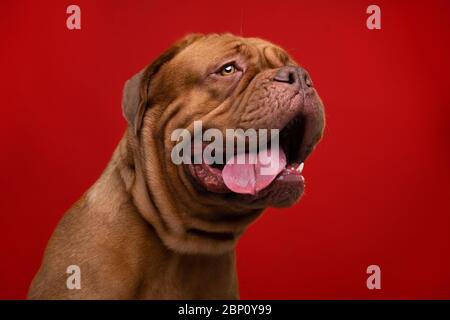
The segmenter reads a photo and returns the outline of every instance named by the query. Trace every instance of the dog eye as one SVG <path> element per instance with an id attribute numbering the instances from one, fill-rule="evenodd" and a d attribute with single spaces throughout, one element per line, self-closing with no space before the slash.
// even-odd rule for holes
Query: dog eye
<path id="1" fill-rule="evenodd" d="M 233 74 L 237 72 L 238 71 L 236 67 L 233 63 L 230 63 L 225 65 L 219 70 L 219 74 L 223 76 L 228 76 Z"/>

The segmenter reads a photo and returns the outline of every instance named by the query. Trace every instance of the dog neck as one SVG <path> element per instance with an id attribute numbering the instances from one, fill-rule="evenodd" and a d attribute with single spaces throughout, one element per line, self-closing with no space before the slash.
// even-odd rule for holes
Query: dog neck
<path id="1" fill-rule="evenodd" d="M 118 146 L 112 161 L 116 167 L 128 195 L 130 204 L 134 207 L 137 214 L 143 218 L 142 223 L 146 225 L 144 237 L 147 239 L 148 263 L 145 268 L 146 279 L 154 279 L 153 281 L 143 284 L 142 295 L 146 298 L 151 298 L 153 293 L 160 287 L 167 286 L 171 283 L 176 283 L 176 289 L 164 291 L 174 293 L 167 298 L 202 298 L 196 294 L 225 299 L 232 299 L 238 297 L 236 268 L 235 263 L 235 249 L 222 252 L 211 250 L 214 254 L 201 252 L 184 247 L 183 231 L 174 234 L 163 219 L 163 213 L 159 211 L 155 198 L 160 193 L 154 192 L 146 181 L 144 170 L 135 140 L 130 141 L 130 135 L 126 133 Z M 211 278 L 211 283 L 205 283 L 207 278 Z"/>

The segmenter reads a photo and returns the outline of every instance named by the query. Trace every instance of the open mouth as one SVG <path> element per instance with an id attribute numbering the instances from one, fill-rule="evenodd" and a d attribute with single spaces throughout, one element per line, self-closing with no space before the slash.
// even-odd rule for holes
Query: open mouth
<path id="1" fill-rule="evenodd" d="M 217 163 L 208 164 L 204 161 L 200 164 L 189 164 L 188 167 L 191 174 L 199 185 L 210 192 L 219 193 L 232 193 L 241 195 L 246 199 L 254 200 L 265 198 L 280 198 L 270 202 L 277 202 L 294 198 L 299 198 L 303 191 L 304 185 L 304 179 L 301 174 L 304 166 L 305 155 L 300 155 L 305 134 L 305 119 L 301 114 L 292 119 L 283 127 L 278 136 L 279 144 L 278 149 L 270 143 L 267 148 L 253 153 L 249 152 L 237 154 L 226 160 L 225 164 Z"/>

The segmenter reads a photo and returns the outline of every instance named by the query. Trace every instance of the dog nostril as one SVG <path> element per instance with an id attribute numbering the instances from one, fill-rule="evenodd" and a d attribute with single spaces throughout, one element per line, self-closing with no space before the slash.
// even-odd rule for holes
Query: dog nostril
<path id="1" fill-rule="evenodd" d="M 286 83 L 292 85 L 300 84 L 300 86 L 304 89 L 308 88 L 313 87 L 313 83 L 307 71 L 301 67 L 297 67 L 287 66 L 279 69 L 275 75 L 273 81 Z"/>
<path id="2" fill-rule="evenodd" d="M 288 83 L 290 84 L 294 84 L 296 81 L 296 74 L 295 76 L 293 72 L 290 72 L 289 75 L 289 79 Z"/>
<path id="3" fill-rule="evenodd" d="M 282 67 L 277 73 L 273 79 L 274 81 L 287 83 L 290 84 L 294 84 L 299 81 L 298 80 L 298 74 L 296 68 L 288 67 Z"/>

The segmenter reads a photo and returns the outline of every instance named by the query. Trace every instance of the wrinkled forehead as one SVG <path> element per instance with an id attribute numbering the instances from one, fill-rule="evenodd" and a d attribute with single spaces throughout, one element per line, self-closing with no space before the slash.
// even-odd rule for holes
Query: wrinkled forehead
<path id="1" fill-rule="evenodd" d="M 220 65 L 228 60 L 244 59 L 262 69 L 279 67 L 290 64 L 295 64 L 294 60 L 282 49 L 268 41 L 257 38 L 244 38 L 226 34 L 224 35 L 212 35 L 206 36 L 198 40 L 185 49 L 174 58 L 174 64 L 180 63 L 187 64 L 201 68 L 210 65 Z"/>

